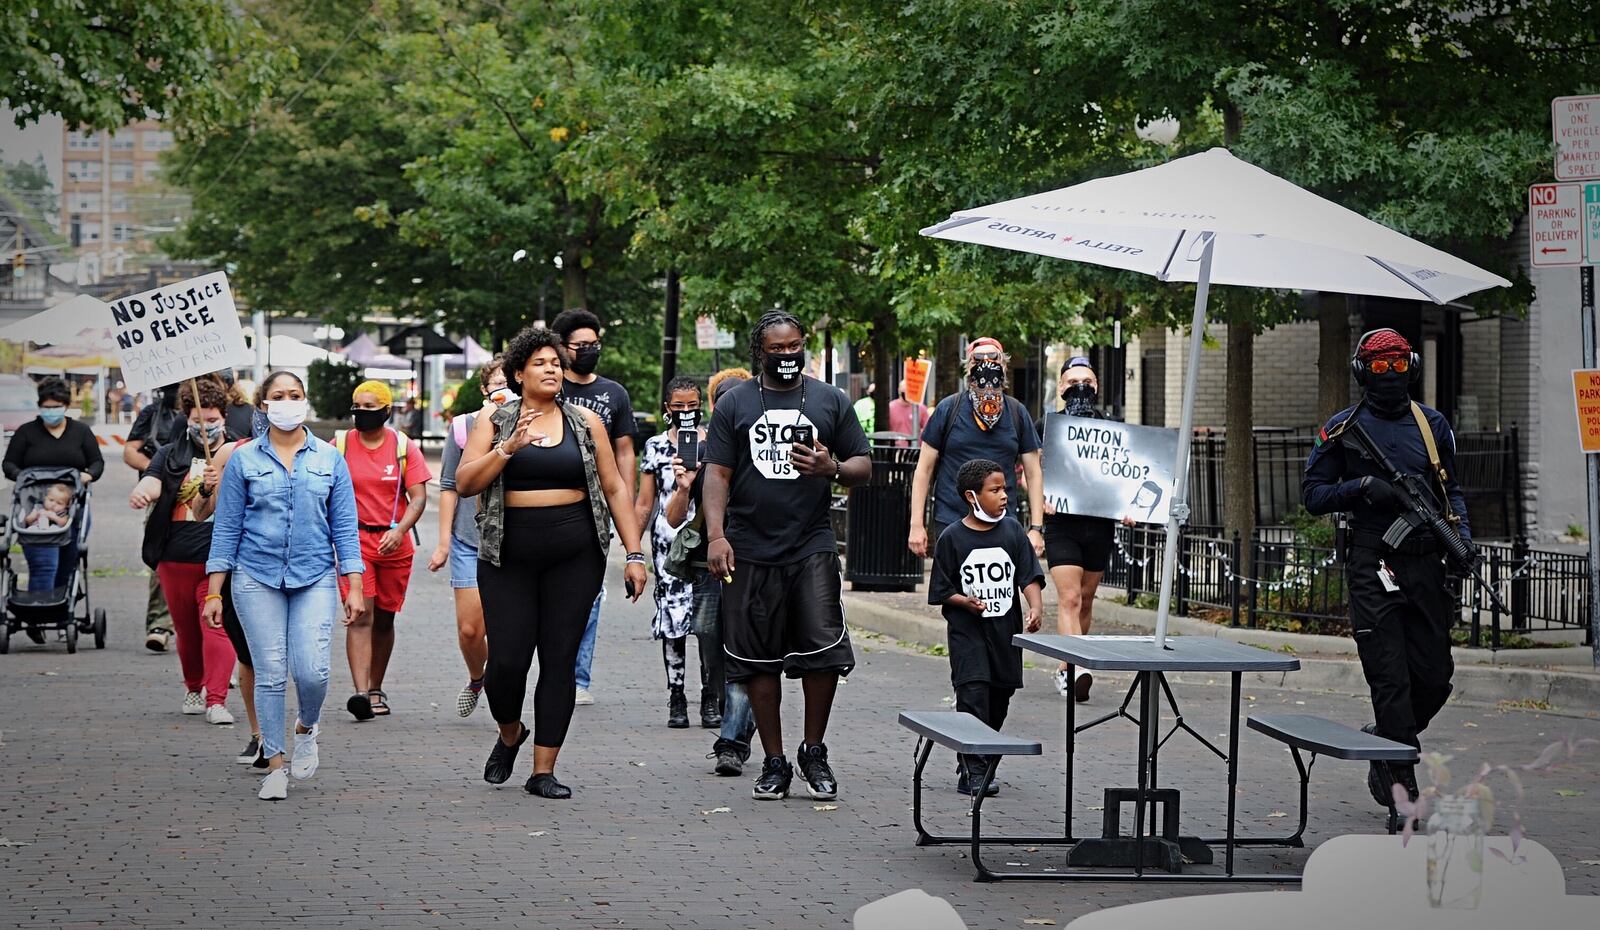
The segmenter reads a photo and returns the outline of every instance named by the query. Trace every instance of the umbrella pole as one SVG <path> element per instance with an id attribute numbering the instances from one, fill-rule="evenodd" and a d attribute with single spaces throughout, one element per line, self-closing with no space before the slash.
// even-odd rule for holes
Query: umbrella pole
<path id="1" fill-rule="evenodd" d="M 1209 232 L 1202 232 L 1204 243 L 1201 255 L 1179 427 L 1177 454 L 1174 467 L 1174 490 L 1167 523 L 1155 641 L 1165 648 L 1169 613 L 1171 606 L 1173 585 L 1178 565 L 1178 548 L 1180 528 L 1188 519 L 1188 504 L 1189 464 L 1195 401 L 1203 337 L 1205 329 L 1212 259 L 1215 236 Z"/>

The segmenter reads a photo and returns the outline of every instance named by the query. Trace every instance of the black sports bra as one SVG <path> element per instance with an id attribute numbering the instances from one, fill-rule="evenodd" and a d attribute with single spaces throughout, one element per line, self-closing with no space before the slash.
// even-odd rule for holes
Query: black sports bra
<path id="1" fill-rule="evenodd" d="M 582 458 L 573 430 L 569 427 L 564 430 L 563 438 L 556 446 L 548 447 L 528 445 L 514 453 L 507 462 L 502 472 L 505 491 L 586 490 L 587 484 Z"/>

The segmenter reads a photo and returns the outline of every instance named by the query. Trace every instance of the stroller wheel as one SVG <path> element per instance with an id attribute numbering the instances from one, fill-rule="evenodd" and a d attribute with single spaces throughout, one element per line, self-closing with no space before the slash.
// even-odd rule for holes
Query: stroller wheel
<path id="1" fill-rule="evenodd" d="M 78 625 L 75 620 L 69 620 L 66 626 L 65 631 L 67 650 L 68 654 L 75 654 L 77 650 L 77 645 L 79 634 Z"/>
<path id="2" fill-rule="evenodd" d="M 101 608 L 93 611 L 93 632 L 95 648 L 100 649 L 106 648 L 107 620 L 105 609 Z"/>

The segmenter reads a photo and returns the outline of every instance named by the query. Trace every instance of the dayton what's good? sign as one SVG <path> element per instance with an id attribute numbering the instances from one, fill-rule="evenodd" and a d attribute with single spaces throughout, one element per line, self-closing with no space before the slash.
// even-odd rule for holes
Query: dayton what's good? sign
<path id="1" fill-rule="evenodd" d="M 1049 413 L 1046 418 L 1043 456 L 1044 498 L 1060 513 L 1119 519 L 1125 515 L 1144 523 L 1165 523 L 1168 517 L 1174 482 L 1172 471 L 1176 456 L 1177 430 L 1130 425 L 1114 421 Z"/>

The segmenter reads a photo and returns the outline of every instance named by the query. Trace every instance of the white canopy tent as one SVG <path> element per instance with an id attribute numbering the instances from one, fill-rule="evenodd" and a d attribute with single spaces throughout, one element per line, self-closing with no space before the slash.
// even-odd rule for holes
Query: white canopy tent
<path id="1" fill-rule="evenodd" d="M 1187 490 L 1194 403 L 1210 283 L 1348 293 L 1445 303 L 1482 289 L 1511 283 L 1499 276 L 1398 233 L 1216 148 L 1154 167 L 955 213 L 949 220 L 921 231 L 930 237 L 993 246 L 1145 273 L 1163 281 L 1197 283 L 1176 463 L 1174 499 L 1168 524 L 1155 641 L 1164 645 L 1171 601 L 1179 526 L 1188 519 Z"/>

